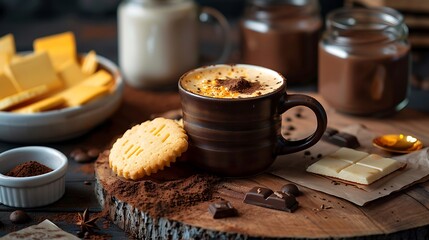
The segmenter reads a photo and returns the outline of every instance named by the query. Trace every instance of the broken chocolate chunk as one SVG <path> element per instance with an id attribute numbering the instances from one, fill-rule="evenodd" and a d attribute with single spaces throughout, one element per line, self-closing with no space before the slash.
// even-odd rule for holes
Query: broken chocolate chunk
<path id="1" fill-rule="evenodd" d="M 222 218 L 233 217 L 238 215 L 237 210 L 232 206 L 230 202 L 226 201 L 219 201 L 221 202 L 216 202 L 209 205 L 209 211 L 213 216 L 214 219 L 218 219 Z"/>
<path id="2" fill-rule="evenodd" d="M 339 132 L 335 129 L 331 128 L 327 128 L 323 136 L 322 135 L 322 140 L 326 141 L 333 144 L 341 147 L 356 148 L 360 147 L 360 144 L 358 140 L 354 135 L 343 132 Z"/>
<path id="3" fill-rule="evenodd" d="M 341 147 L 356 148 L 360 146 L 360 144 L 355 136 L 347 133 L 339 132 L 341 133 L 336 134 L 332 136 L 330 142 Z"/>
<path id="4" fill-rule="evenodd" d="M 334 135 L 338 133 L 338 130 L 337 130 L 333 128 L 327 127 L 323 135 L 323 137 L 328 137 L 328 138 L 333 136 Z"/>
<path id="5" fill-rule="evenodd" d="M 275 192 L 266 199 L 266 203 L 269 204 L 269 208 L 290 212 L 292 212 L 298 207 L 298 203 L 293 195 L 284 193 L 282 192 Z"/>
<path id="6" fill-rule="evenodd" d="M 248 192 L 246 194 L 243 202 L 249 204 L 283 211 L 292 212 L 298 207 L 298 203 L 293 195 L 280 192 L 274 192 L 270 189 L 261 187 L 254 187 Z"/>

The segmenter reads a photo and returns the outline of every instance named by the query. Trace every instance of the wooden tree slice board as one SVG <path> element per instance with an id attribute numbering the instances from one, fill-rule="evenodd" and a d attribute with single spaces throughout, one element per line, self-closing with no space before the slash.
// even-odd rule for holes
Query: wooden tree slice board
<path id="1" fill-rule="evenodd" d="M 173 216 L 154 218 L 147 214 L 148 209 L 140 209 L 121 200 L 121 194 L 113 195 L 106 190 L 108 185 L 112 185 L 116 181 L 125 181 L 113 174 L 108 166 L 107 155 L 96 161 L 96 193 L 101 205 L 109 209 L 111 220 L 117 225 L 133 236 L 138 238 L 151 239 L 155 238 L 166 239 L 212 238 L 217 239 L 239 239 L 245 237 L 302 238 L 333 238 L 366 237 L 370 236 L 375 239 L 391 237 L 398 237 L 407 239 L 428 236 L 429 232 L 428 228 L 424 226 L 429 224 L 428 197 L 429 184 L 424 184 L 411 189 L 405 194 L 399 194 L 375 201 L 364 207 L 358 207 L 346 201 L 325 194 L 301 187 L 303 194 L 297 198 L 301 206 L 294 213 L 290 213 L 244 204 L 242 200 L 246 191 L 254 186 L 264 186 L 273 189 L 280 189 L 287 181 L 269 174 L 263 174 L 249 179 L 229 179 L 218 184 L 219 188 L 215 195 L 230 201 L 239 212 L 239 217 L 213 220 L 207 209 L 210 201 L 202 202 L 188 208 L 175 212 Z M 425 206 L 418 199 L 422 199 L 426 198 Z M 416 200 L 413 196 L 419 195 Z"/>
<path id="2" fill-rule="evenodd" d="M 109 191 L 109 187 L 119 181 L 126 181 L 112 173 L 108 165 L 108 158 L 105 153 L 96 161 L 95 170 L 97 182 L 96 187 L 96 193 L 100 204 L 109 210 L 111 220 L 117 225 L 135 237 L 149 239 L 187 239 L 191 238 L 234 239 L 241 239 L 249 237 L 280 238 L 296 238 L 303 239 L 307 238 L 370 239 L 427 239 L 429 235 L 429 182 L 421 183 L 402 191 L 369 203 L 363 207 L 359 207 L 347 201 L 326 194 L 302 187 L 303 195 L 298 197 L 300 207 L 293 213 L 289 213 L 246 204 L 242 202 L 245 192 L 256 185 L 278 190 L 289 181 L 267 173 L 250 178 L 234 179 L 224 179 L 218 183 L 213 198 L 217 199 L 222 198 L 230 201 L 239 213 L 238 217 L 214 220 L 208 211 L 209 203 L 216 200 L 207 200 L 177 211 L 166 217 L 153 217 L 147 214 L 150 209 L 142 209 L 124 200 L 126 196 Z M 328 125 L 339 129 L 348 125 L 359 123 L 383 133 L 401 133 L 414 135 L 419 138 L 425 143 L 429 143 L 429 115 L 407 109 L 387 119 L 359 118 L 339 114 L 318 96 L 314 95 L 325 106 L 329 121 Z M 296 133 L 305 135 L 312 131 L 314 118 L 309 117 L 300 122 L 296 119 L 284 125 L 293 124 L 299 131 L 292 132 L 288 137 L 299 138 Z M 294 117 L 294 110 L 286 113 L 283 117 Z M 308 116 L 312 115 L 304 110 L 303 115 Z M 174 171 L 175 163 L 170 170 Z"/>

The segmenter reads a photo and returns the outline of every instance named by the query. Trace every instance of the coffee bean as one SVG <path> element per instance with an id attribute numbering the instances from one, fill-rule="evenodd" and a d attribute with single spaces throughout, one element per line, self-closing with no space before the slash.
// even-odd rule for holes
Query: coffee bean
<path id="1" fill-rule="evenodd" d="M 322 154 L 318 154 L 317 157 L 318 158 L 322 158 Z"/>
<path id="2" fill-rule="evenodd" d="M 292 118 L 288 117 L 286 117 L 286 121 L 289 122 L 293 121 L 292 120 Z"/>
<path id="3" fill-rule="evenodd" d="M 307 151 L 304 152 L 304 155 L 308 155 L 306 156 L 311 155 L 311 152 L 307 150 Z"/>
<path id="4" fill-rule="evenodd" d="M 101 151 L 97 148 L 91 148 L 87 151 L 87 155 L 92 158 L 97 158 L 99 156 L 100 152 Z"/>
<path id="5" fill-rule="evenodd" d="M 297 196 L 301 195 L 301 193 L 297 186 L 294 184 L 287 184 L 283 186 L 282 186 L 281 190 L 282 192 L 287 194 L 291 194 L 295 196 Z"/>
<path id="6" fill-rule="evenodd" d="M 79 153 L 74 157 L 74 159 L 75 161 L 79 163 L 84 163 L 89 162 L 93 159 L 90 157 L 89 157 L 87 153 L 83 152 Z"/>
<path id="7" fill-rule="evenodd" d="M 80 148 L 77 148 L 70 152 L 69 156 L 74 159 L 78 154 L 81 154 L 85 152 Z"/>
<path id="8" fill-rule="evenodd" d="M 29 222 L 31 219 L 29 215 L 23 211 L 21 210 L 16 210 L 10 214 L 9 218 L 12 223 L 20 224 Z"/>
<path id="9" fill-rule="evenodd" d="M 300 118 L 302 118 L 302 114 L 301 113 L 297 113 L 296 112 L 295 117 Z"/>
<path id="10" fill-rule="evenodd" d="M 291 127 L 290 125 L 287 129 L 290 131 L 296 130 L 295 129 L 295 127 L 291 125 Z"/>

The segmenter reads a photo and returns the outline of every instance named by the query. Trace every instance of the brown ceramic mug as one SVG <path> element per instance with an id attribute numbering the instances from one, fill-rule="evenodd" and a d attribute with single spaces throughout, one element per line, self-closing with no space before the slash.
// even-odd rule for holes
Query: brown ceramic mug
<path id="1" fill-rule="evenodd" d="M 286 79 L 280 74 L 272 70 L 262 67 L 242 64 L 232 65 L 224 65 L 220 64 L 199 68 L 185 73 L 180 79 L 178 84 L 182 107 L 184 125 L 189 137 L 189 144 L 188 157 L 196 165 L 211 172 L 227 176 L 246 176 L 262 172 L 270 166 L 278 155 L 293 153 L 311 147 L 320 139 L 326 129 L 327 117 L 324 109 L 320 103 L 310 96 L 298 94 L 290 95 L 286 93 Z M 286 140 L 280 133 L 281 127 L 281 114 L 294 106 L 304 106 L 309 108 L 315 113 L 317 120 L 317 127 L 314 133 L 304 139 L 293 141 Z M 260 88 L 250 94 L 244 94 L 236 93 L 225 96 L 229 94 L 224 87 L 215 86 L 213 82 L 220 82 L 216 79 L 239 79 L 241 78 L 259 82 Z"/>

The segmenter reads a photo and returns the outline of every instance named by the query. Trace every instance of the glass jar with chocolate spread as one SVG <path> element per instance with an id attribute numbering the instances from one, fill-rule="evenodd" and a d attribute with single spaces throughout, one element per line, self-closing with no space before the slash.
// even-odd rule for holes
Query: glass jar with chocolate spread
<path id="1" fill-rule="evenodd" d="M 301 83 L 313 80 L 317 77 L 317 46 L 319 39 L 321 24 L 318 1 L 316 0 L 248 0 L 244 17 L 240 24 L 241 35 L 242 39 L 242 54 L 243 62 L 250 64 L 263 66 L 277 71 L 285 75 L 289 83 Z"/>
<path id="2" fill-rule="evenodd" d="M 408 85 L 410 74 L 410 46 L 407 40 L 408 30 L 401 14 L 391 8 L 374 8 L 370 9 L 358 8 L 344 8 L 332 12 L 327 16 L 326 30 L 319 44 L 319 89 L 320 93 L 328 103 L 338 111 L 355 115 L 384 116 L 395 112 L 405 107 L 408 101 L 407 97 Z"/>

